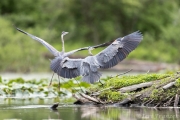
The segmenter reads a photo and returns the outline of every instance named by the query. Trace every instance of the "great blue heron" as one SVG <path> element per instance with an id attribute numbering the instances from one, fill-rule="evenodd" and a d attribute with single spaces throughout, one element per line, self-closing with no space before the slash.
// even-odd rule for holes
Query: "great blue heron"
<path id="1" fill-rule="evenodd" d="M 59 69 L 57 68 L 61 67 L 57 64 L 59 63 L 57 58 L 54 59 L 51 65 L 53 66 L 51 70 L 56 71 L 58 75 L 72 76 L 72 75 L 80 72 L 80 75 L 83 75 L 82 80 L 87 82 L 89 83 L 93 83 L 99 80 L 101 76 L 101 73 L 97 70 L 100 68 L 105 69 L 110 68 L 116 65 L 121 61 L 126 58 L 128 54 L 136 48 L 143 38 L 142 34 L 138 31 L 136 31 L 126 36 L 118 38 L 112 42 L 109 46 L 99 53 L 93 56 L 93 55 L 87 57 L 83 59 L 72 59 L 66 58 L 61 62 L 63 63 L 62 68 L 66 69 L 63 71 L 57 71 Z"/>
<path id="2" fill-rule="evenodd" d="M 64 41 L 63 36 L 64 38 L 64 35 L 68 34 L 68 32 L 64 32 L 64 30 L 61 35 L 62 45 L 62 50 L 61 52 L 57 50 L 52 46 L 48 43 L 42 39 L 26 32 L 18 28 L 15 28 L 19 31 L 27 35 L 33 39 L 39 42 L 45 46 L 55 57 L 51 62 L 51 69 L 56 73 L 60 73 L 61 70 L 61 74 L 57 74 L 60 76 L 66 78 L 74 78 L 78 76 L 80 76 L 80 72 L 75 71 L 74 73 L 69 75 L 69 72 L 72 71 L 73 71 L 73 69 L 69 69 L 62 67 L 63 65 L 63 60 L 72 54 L 75 54 L 73 53 L 83 50 L 87 50 L 88 48 L 90 53 L 91 48 L 95 48 L 102 47 L 106 46 L 112 43 L 112 41 L 98 45 L 91 47 L 87 47 L 81 48 L 74 50 L 73 50 L 69 52 L 65 52 Z"/>
<path id="3" fill-rule="evenodd" d="M 126 58 L 128 54 L 136 48 L 143 38 L 141 33 L 138 31 L 135 32 L 121 38 L 118 38 L 111 43 L 113 44 L 107 43 L 91 47 L 94 48 L 101 46 L 104 46 L 110 44 L 109 46 L 102 51 L 96 55 L 92 55 L 87 57 L 83 59 L 71 59 L 66 56 L 68 56 L 78 51 L 86 49 L 89 49 L 90 54 L 91 53 L 89 47 L 82 48 L 65 53 L 64 51 L 64 47 L 62 48 L 62 52 L 57 51 L 56 49 L 46 42 L 40 38 L 39 38 L 17 28 L 20 32 L 22 32 L 31 37 L 31 38 L 40 42 L 46 47 L 48 48 L 48 49 L 55 57 L 51 62 L 51 69 L 60 76 L 66 78 L 74 78 L 81 75 L 82 77 L 83 75 L 82 80 L 87 82 L 89 83 L 93 83 L 99 80 L 101 76 L 101 73 L 97 70 L 100 68 L 104 69 L 112 67 L 116 65 L 121 61 Z M 62 36 L 62 41 L 64 45 L 63 35 Z"/>

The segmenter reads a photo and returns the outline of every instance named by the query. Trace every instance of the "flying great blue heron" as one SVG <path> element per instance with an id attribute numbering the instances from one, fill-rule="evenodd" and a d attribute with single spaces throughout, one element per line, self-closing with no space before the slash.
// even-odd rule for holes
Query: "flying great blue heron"
<path id="1" fill-rule="evenodd" d="M 65 53 L 64 50 L 64 43 L 63 36 L 68 33 L 63 31 L 61 36 L 63 45 L 62 46 L 62 52 L 60 52 L 53 47 L 42 39 L 28 33 L 17 28 L 17 30 L 29 36 L 33 39 L 38 41 L 44 45 L 55 57 L 51 62 L 50 66 L 52 70 L 60 76 L 66 78 L 74 78 L 81 75 L 82 76 L 82 80 L 87 82 L 89 83 L 93 83 L 99 80 L 101 76 L 101 73 L 97 70 L 100 68 L 105 69 L 110 68 L 116 65 L 121 61 L 126 58 L 128 54 L 136 48 L 143 38 L 141 33 L 138 31 L 135 32 L 121 38 L 117 38 L 114 42 L 110 42 L 102 44 L 92 47 L 87 47 L 78 49 Z M 88 49 L 90 53 L 91 48 L 95 48 L 103 46 L 108 46 L 106 45 L 110 45 L 102 51 L 96 55 L 92 55 L 87 57 L 83 59 L 72 59 L 68 58 L 68 56 L 78 51 Z"/>

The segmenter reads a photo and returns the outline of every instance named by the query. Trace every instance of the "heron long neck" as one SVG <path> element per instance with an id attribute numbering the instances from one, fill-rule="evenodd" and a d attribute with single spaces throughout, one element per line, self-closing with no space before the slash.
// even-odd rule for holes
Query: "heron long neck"
<path id="1" fill-rule="evenodd" d="M 61 36 L 62 44 L 62 52 L 65 52 L 64 42 L 63 35 Z"/>
<path id="2" fill-rule="evenodd" d="M 94 56 L 93 55 L 90 49 L 88 51 L 90 56 Z"/>

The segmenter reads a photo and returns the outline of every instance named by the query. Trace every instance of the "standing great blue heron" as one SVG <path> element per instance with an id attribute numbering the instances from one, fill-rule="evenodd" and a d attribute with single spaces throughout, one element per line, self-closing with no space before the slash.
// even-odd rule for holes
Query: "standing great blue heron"
<path id="1" fill-rule="evenodd" d="M 93 83 L 99 80 L 101 76 L 101 73 L 97 71 L 100 68 L 104 69 L 112 67 L 116 65 L 121 61 L 126 58 L 128 54 L 136 48 L 141 41 L 143 37 L 139 31 L 135 32 L 121 38 L 117 38 L 112 44 L 108 43 L 101 44 L 93 47 L 91 48 L 95 48 L 101 46 L 105 46 L 109 44 L 110 44 L 108 47 L 96 55 L 89 56 L 83 59 L 71 59 L 66 56 L 68 56 L 78 51 L 86 49 L 88 49 L 91 54 L 90 50 L 92 50 L 88 47 L 82 48 L 65 53 L 64 50 L 64 43 L 63 36 L 68 33 L 63 32 L 66 33 L 61 35 L 63 45 L 62 52 L 57 51 L 56 49 L 46 42 L 40 38 L 39 38 L 17 28 L 19 31 L 31 37 L 31 38 L 40 42 L 46 47 L 48 48 L 48 49 L 55 57 L 51 62 L 51 69 L 60 76 L 66 78 L 74 78 L 81 75 L 83 76 L 82 80 L 87 82 L 89 83 Z"/>

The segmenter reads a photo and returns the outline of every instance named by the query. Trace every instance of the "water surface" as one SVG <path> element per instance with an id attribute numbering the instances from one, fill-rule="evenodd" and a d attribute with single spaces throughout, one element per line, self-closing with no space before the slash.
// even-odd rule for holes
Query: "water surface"
<path id="1" fill-rule="evenodd" d="M 159 109 L 151 108 L 138 108 L 140 107 L 132 108 L 119 107 L 111 106 L 103 106 L 85 105 L 81 106 L 68 103 L 64 103 L 59 105 L 58 109 L 54 111 L 54 110 L 49 109 L 52 104 L 45 103 L 48 102 L 52 102 L 51 100 L 49 101 L 44 102 L 44 104 L 32 103 L 25 104 L 21 103 L 11 104 L 8 103 L 4 104 L 0 104 L 0 119 L 3 120 L 15 119 L 24 120 L 175 120 L 179 120 L 180 118 L 179 112 L 179 108 L 163 108 Z"/>

